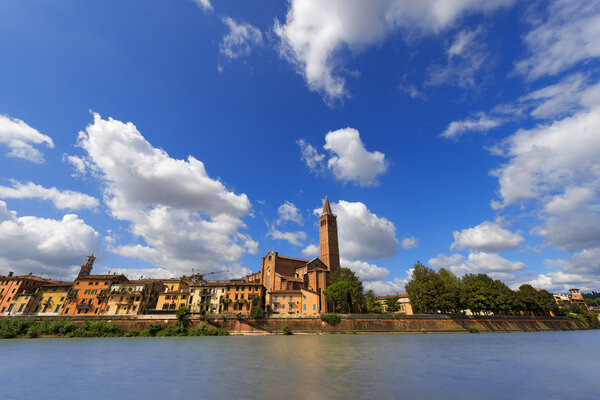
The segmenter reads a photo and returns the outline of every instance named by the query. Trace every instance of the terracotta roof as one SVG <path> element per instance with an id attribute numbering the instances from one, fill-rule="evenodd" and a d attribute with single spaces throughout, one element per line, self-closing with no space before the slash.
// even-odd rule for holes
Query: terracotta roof
<path id="1" fill-rule="evenodd" d="M 398 295 L 391 295 L 377 296 L 378 301 L 379 300 L 383 300 L 389 298 L 408 298 L 408 294 L 400 294 Z"/>
<path id="2" fill-rule="evenodd" d="M 59 287 L 72 286 L 73 284 L 73 282 L 60 281 L 55 281 L 57 282 L 52 282 L 41 285 L 41 287 Z"/>
<path id="3" fill-rule="evenodd" d="M 3 279 L 12 280 L 31 280 L 41 282 L 48 282 L 48 283 L 52 282 L 52 280 L 39 277 L 40 276 L 32 275 L 20 275 L 16 276 L 14 275 L 12 276 L 4 276 Z"/>
<path id="4" fill-rule="evenodd" d="M 309 262 L 309 260 L 297 258 L 286 256 L 278 255 L 278 258 L 290 259 L 291 260 L 301 261 L 307 263 Z"/>
<path id="5" fill-rule="evenodd" d="M 82 280 L 107 280 L 120 279 L 124 278 L 127 282 L 128 279 L 122 274 L 117 275 L 109 274 L 102 274 L 100 275 L 88 275 L 76 278 L 75 281 Z"/>

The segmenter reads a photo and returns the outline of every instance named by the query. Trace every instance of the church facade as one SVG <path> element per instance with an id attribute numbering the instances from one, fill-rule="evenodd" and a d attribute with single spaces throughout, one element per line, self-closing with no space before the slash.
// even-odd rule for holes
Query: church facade
<path id="1" fill-rule="evenodd" d="M 260 282 L 266 288 L 265 305 L 275 314 L 314 314 L 328 312 L 328 305 L 325 298 L 324 291 L 329 284 L 331 274 L 340 268 L 339 248 L 337 230 L 337 218 L 331 211 L 327 196 L 324 202 L 323 211 L 319 218 L 320 256 L 311 260 L 285 256 L 272 251 L 262 258 L 260 271 L 247 277 L 248 281 Z"/>

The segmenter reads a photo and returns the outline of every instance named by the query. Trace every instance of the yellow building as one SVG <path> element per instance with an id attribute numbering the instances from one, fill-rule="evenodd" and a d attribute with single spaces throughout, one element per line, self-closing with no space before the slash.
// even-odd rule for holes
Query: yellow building
<path id="1" fill-rule="evenodd" d="M 399 305 L 399 310 L 393 313 L 400 314 L 413 315 L 413 310 L 411 305 L 410 300 L 407 294 L 402 294 L 398 295 L 378 296 L 377 300 L 382 306 L 382 310 L 384 313 L 389 311 L 386 309 L 388 308 L 386 302 L 388 298 L 397 298 Z"/>
<path id="2" fill-rule="evenodd" d="M 135 315 L 147 313 L 151 309 L 155 309 L 158 300 L 159 294 L 165 287 L 161 280 L 146 279 L 144 280 L 131 281 L 113 284 L 110 288 L 107 306 L 104 312 L 105 315 Z"/>
<path id="3" fill-rule="evenodd" d="M 11 313 L 8 315 L 24 315 L 29 313 L 33 306 L 35 302 L 35 294 L 27 293 L 18 293 L 13 296 Z"/>
<path id="4" fill-rule="evenodd" d="M 189 288 L 190 294 L 188 305 L 191 313 L 221 313 L 223 309 L 223 303 L 220 301 L 221 297 L 225 296 L 226 288 L 226 282 L 214 281 L 209 281 L 205 282 L 192 284 Z"/>
<path id="5" fill-rule="evenodd" d="M 175 311 L 182 306 L 188 306 L 189 300 L 189 286 L 188 282 L 182 279 L 167 279 L 162 281 L 164 287 L 163 291 L 159 293 L 155 311 Z"/>
<path id="6" fill-rule="evenodd" d="M 65 303 L 69 290 L 73 287 L 73 282 L 56 282 L 42 285 L 36 290 L 34 303 L 29 312 L 31 314 L 49 316 L 61 314 L 63 306 Z"/>

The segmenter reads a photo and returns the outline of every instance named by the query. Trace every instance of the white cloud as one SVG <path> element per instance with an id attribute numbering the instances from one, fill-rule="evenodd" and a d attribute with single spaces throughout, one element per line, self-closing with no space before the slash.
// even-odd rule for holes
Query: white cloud
<path id="1" fill-rule="evenodd" d="M 61 191 L 54 187 L 50 188 L 46 188 L 40 185 L 37 185 L 31 182 L 23 183 L 11 179 L 12 187 L 0 186 L 0 198 L 9 199 L 7 198 L 18 199 L 32 199 L 36 198 L 51 201 L 56 209 L 91 209 L 95 208 L 99 205 L 99 201 L 93 197 L 82 193 L 69 190 Z"/>
<path id="2" fill-rule="evenodd" d="M 447 50 L 447 54 L 448 58 L 446 64 L 435 64 L 428 68 L 425 84 L 430 86 L 451 85 L 455 85 L 462 88 L 469 89 L 476 86 L 476 79 L 485 67 L 489 68 L 492 63 L 491 61 L 484 41 L 478 38 L 483 35 L 483 29 L 479 27 L 475 29 L 465 29 L 457 33 L 456 37 L 451 45 Z"/>
<path id="3" fill-rule="evenodd" d="M 600 7 L 599 1 L 581 0 L 558 0 L 551 3 L 545 13 L 547 18 L 541 19 L 537 18 L 533 19 L 534 28 L 524 36 L 524 41 L 529 51 L 529 56 L 516 64 L 516 71 L 532 80 L 545 76 L 557 74 L 570 68 L 583 61 L 600 56 Z"/>
<path id="4" fill-rule="evenodd" d="M 595 199 L 596 195 L 593 189 L 586 187 L 570 187 L 565 189 L 564 193 L 553 196 L 552 198 L 545 206 L 546 211 L 553 214 L 562 214 L 569 213 L 578 209 L 581 209 L 583 205 L 590 202 Z"/>
<path id="5" fill-rule="evenodd" d="M 9 270 L 24 274 L 30 272 L 58 278 L 70 278 L 87 255 L 99 252 L 99 234 L 75 214 L 66 214 L 59 220 L 26 216 L 19 217 L 15 211 L 9 210 L 4 202 L 0 200 L 0 265 L 3 270 Z"/>
<path id="6" fill-rule="evenodd" d="M 249 215 L 252 206 L 245 194 L 236 194 L 226 189 L 222 182 L 209 177 L 203 163 L 192 156 L 184 160 L 173 159 L 163 150 L 153 147 L 141 134 L 132 123 L 124 123 L 113 119 L 103 120 L 98 114 L 94 114 L 94 120 L 79 136 L 78 143 L 87 153 L 86 159 L 95 176 L 103 183 L 104 201 L 113 217 L 130 223 L 131 232 L 146 243 L 118 246 L 116 250 L 121 255 L 133 256 L 168 269 L 187 272 L 195 267 L 199 272 L 216 269 L 223 264 L 236 264 L 245 253 L 256 253 L 258 244 L 247 234 L 241 232 L 245 227 L 242 217 Z"/>
<path id="7" fill-rule="evenodd" d="M 440 136 L 447 139 L 453 139 L 458 138 L 468 131 L 483 132 L 490 130 L 503 124 L 503 119 L 491 117 L 483 113 L 478 113 L 475 118 L 470 118 L 460 121 L 454 121 L 450 123 L 446 129 Z"/>
<path id="8" fill-rule="evenodd" d="M 318 173 L 323 171 L 325 169 L 324 158 L 325 160 L 325 155 L 318 152 L 313 146 L 302 139 L 296 141 L 300 147 L 301 151 L 301 158 L 312 172 Z"/>
<path id="9" fill-rule="evenodd" d="M 404 249 L 413 249 L 418 247 L 418 242 L 416 238 L 412 237 L 406 237 L 408 238 L 403 238 L 400 243 L 401 248 Z"/>
<path id="10" fill-rule="evenodd" d="M 280 225 L 286 222 L 293 222 L 302 225 L 303 221 L 302 215 L 300 213 L 298 208 L 292 203 L 286 200 L 278 209 L 278 218 L 276 222 L 277 225 Z"/>
<path id="11" fill-rule="evenodd" d="M 492 222 L 484 221 L 484 222 L 472 228 L 468 228 L 461 231 L 453 231 L 454 241 L 450 247 L 452 249 L 463 249 L 468 248 L 472 251 L 496 252 L 515 249 L 521 243 L 525 240 L 522 236 L 511 232 Z"/>
<path id="12" fill-rule="evenodd" d="M 326 164 L 328 169 L 332 172 L 337 179 L 343 182 L 350 182 L 363 187 L 374 186 L 378 185 L 378 177 L 386 172 L 389 164 L 384 154 L 378 151 L 369 152 L 365 147 L 357 130 L 350 127 L 328 132 L 325 137 L 325 145 L 322 147 L 330 153 Z M 317 173 L 323 171 L 325 164 L 325 155 L 318 152 L 314 147 L 303 140 L 298 140 L 301 150 L 301 157 L 311 171 Z"/>
<path id="13" fill-rule="evenodd" d="M 98 269 L 99 273 L 111 273 L 121 274 L 125 275 L 128 279 L 132 280 L 145 279 L 162 279 L 177 278 L 178 276 L 171 271 L 167 269 L 163 268 L 119 268 L 109 267 L 103 266 L 105 267 L 95 267 L 94 270 Z M 187 274 L 190 275 L 191 271 Z"/>
<path id="14" fill-rule="evenodd" d="M 222 20 L 225 25 L 229 28 L 229 32 L 224 36 L 220 46 L 220 53 L 229 59 L 235 59 L 241 57 L 251 55 L 251 46 L 261 44 L 262 42 L 262 34 L 259 29 L 248 23 L 238 23 L 230 17 L 224 17 Z"/>
<path id="15" fill-rule="evenodd" d="M 341 266 L 344 267 L 349 268 L 356 273 L 361 280 L 366 282 L 371 281 L 379 281 L 384 279 L 391 273 L 388 269 L 372 264 L 363 261 L 357 260 L 353 261 L 342 259 L 341 260 Z"/>
<path id="16" fill-rule="evenodd" d="M 364 282 L 364 286 L 365 290 L 373 290 L 376 294 L 380 295 L 395 294 L 400 294 L 405 293 L 405 286 L 409 279 L 394 278 L 393 280 L 383 281 L 368 281 Z"/>
<path id="17" fill-rule="evenodd" d="M 471 273 L 485 273 L 489 275 L 493 278 L 509 282 L 515 281 L 516 277 L 513 273 L 526 269 L 526 264 L 516 261 L 510 261 L 494 253 L 478 252 L 471 252 L 466 259 L 462 254 L 454 254 L 447 256 L 441 254 L 436 257 L 429 260 L 428 264 L 436 269 L 445 268 L 449 270 L 458 276 L 462 276 Z"/>
<path id="18" fill-rule="evenodd" d="M 311 90 L 319 92 L 327 102 L 342 99 L 348 95 L 345 85 L 345 78 L 340 74 L 344 67 L 337 56 L 339 52 L 347 49 L 357 52 L 367 47 L 381 42 L 393 31 L 401 29 L 403 33 L 434 34 L 450 26 L 460 17 L 466 14 L 476 12 L 491 12 L 499 7 L 512 4 L 514 0 L 500 0 L 488 1 L 464 0 L 449 2 L 445 0 L 427 0 L 417 1 L 395 0 L 374 0 L 366 2 L 362 0 L 333 0 L 324 2 L 319 0 L 291 0 L 284 24 L 276 20 L 274 31 L 280 40 L 280 50 L 282 55 L 297 67 L 299 73 L 303 76 Z"/>
<path id="19" fill-rule="evenodd" d="M 195 3 L 205 11 L 208 11 L 213 10 L 213 7 L 209 0 L 191 0 Z"/>
<path id="20" fill-rule="evenodd" d="M 21 120 L 0 114 L 0 144 L 4 144 L 11 150 L 7 155 L 13 157 L 20 158 L 37 163 L 42 163 L 44 160 L 43 155 L 32 145 L 37 145 L 44 144 L 50 148 L 54 147 L 52 139 L 48 136 L 41 133 Z"/>
<path id="21" fill-rule="evenodd" d="M 304 257 L 318 257 L 320 254 L 320 250 L 318 246 L 314 244 L 311 244 L 304 248 L 301 252 Z"/>
<path id="22" fill-rule="evenodd" d="M 86 175 L 87 171 L 87 165 L 86 160 L 82 157 L 67 154 L 63 154 L 63 161 L 69 162 L 74 170 L 74 173 L 70 175 L 73 177 L 78 177 Z"/>
<path id="23" fill-rule="evenodd" d="M 568 76 L 559 82 L 534 91 L 518 99 L 519 103 L 524 103 L 534 107 L 530 114 L 533 118 L 542 119 L 558 117 L 580 108 L 588 81 L 584 75 L 580 73 L 576 73 Z"/>
<path id="24" fill-rule="evenodd" d="M 340 256 L 347 260 L 370 260 L 387 258 L 396 255 L 399 243 L 395 236 L 396 230 L 395 225 L 390 221 L 384 217 L 380 217 L 373 213 L 362 202 L 348 202 L 341 199 L 339 202 L 331 204 L 332 210 L 337 216 Z M 320 214 L 323 208 L 315 209 L 315 214 Z"/>
<path id="25" fill-rule="evenodd" d="M 301 246 L 303 245 L 302 241 L 306 239 L 306 233 L 302 231 L 292 232 L 284 232 L 280 231 L 273 226 L 271 226 L 268 233 L 268 236 L 274 239 L 279 240 L 286 240 L 291 244 L 297 246 Z"/>

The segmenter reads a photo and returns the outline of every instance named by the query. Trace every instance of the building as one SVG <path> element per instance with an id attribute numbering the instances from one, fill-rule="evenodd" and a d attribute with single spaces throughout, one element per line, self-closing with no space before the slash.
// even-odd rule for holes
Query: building
<path id="1" fill-rule="evenodd" d="M 103 313 L 106 307 L 111 285 L 129 280 L 122 274 L 114 274 L 92 275 L 91 273 L 95 259 L 93 255 L 87 257 L 77 277 L 74 282 L 72 289 L 68 292 L 66 301 L 63 307 L 61 314 L 70 316 L 77 315 L 99 315 Z"/>
<path id="2" fill-rule="evenodd" d="M 159 294 L 163 291 L 165 287 L 161 280 L 149 279 L 131 281 L 112 284 L 110 288 L 107 305 L 104 314 L 107 315 L 134 315 L 145 314 L 150 310 L 156 308 Z"/>
<path id="3" fill-rule="evenodd" d="M 568 307 L 574 304 L 579 306 L 587 311 L 589 309 L 579 289 L 575 288 L 569 289 L 570 294 L 557 294 L 553 295 L 556 303 L 562 306 Z"/>
<path id="4" fill-rule="evenodd" d="M 164 284 L 163 291 L 158 294 L 158 298 L 155 310 L 158 311 L 170 311 L 174 312 L 182 306 L 188 306 L 190 292 L 189 287 L 190 281 L 183 279 L 166 279 L 161 282 Z"/>
<path id="5" fill-rule="evenodd" d="M 41 285 L 36 291 L 33 304 L 28 312 L 30 314 L 45 316 L 51 316 L 60 315 L 67 298 L 69 292 L 73 286 L 73 282 L 54 282 Z"/>
<path id="6" fill-rule="evenodd" d="M 2 277 L 0 281 L 0 315 L 11 315 L 16 312 L 23 313 L 31 300 L 33 295 L 39 286 L 53 281 L 30 274 L 26 275 L 16 276 L 11 272 L 9 272 L 8 276 Z M 23 306 L 22 310 L 18 311 L 21 307 Z M 17 306 L 17 300 L 19 301 Z"/>
<path id="7" fill-rule="evenodd" d="M 340 261 L 337 228 L 337 218 L 331 211 L 327 196 L 324 202 L 323 211 L 319 218 L 320 257 L 312 260 L 283 256 L 271 250 L 262 260 L 260 273 L 251 275 L 248 279 L 259 281 L 266 288 L 265 305 L 272 313 L 285 314 L 319 313 L 328 311 L 328 305 L 325 299 L 324 291 L 328 286 L 331 274 L 336 272 L 340 267 Z"/>
<path id="8" fill-rule="evenodd" d="M 225 295 L 226 287 L 229 282 L 215 281 L 207 281 L 191 284 L 189 290 L 190 294 L 188 306 L 191 313 L 221 313 L 223 309 L 223 304 L 221 300 Z"/>
<path id="9" fill-rule="evenodd" d="M 399 305 L 399 310 L 393 313 L 400 314 L 413 315 L 413 311 L 408 294 L 401 294 L 397 295 L 377 296 L 377 300 L 382 306 L 382 310 L 384 313 L 388 312 L 387 299 L 390 298 L 397 298 Z"/>

